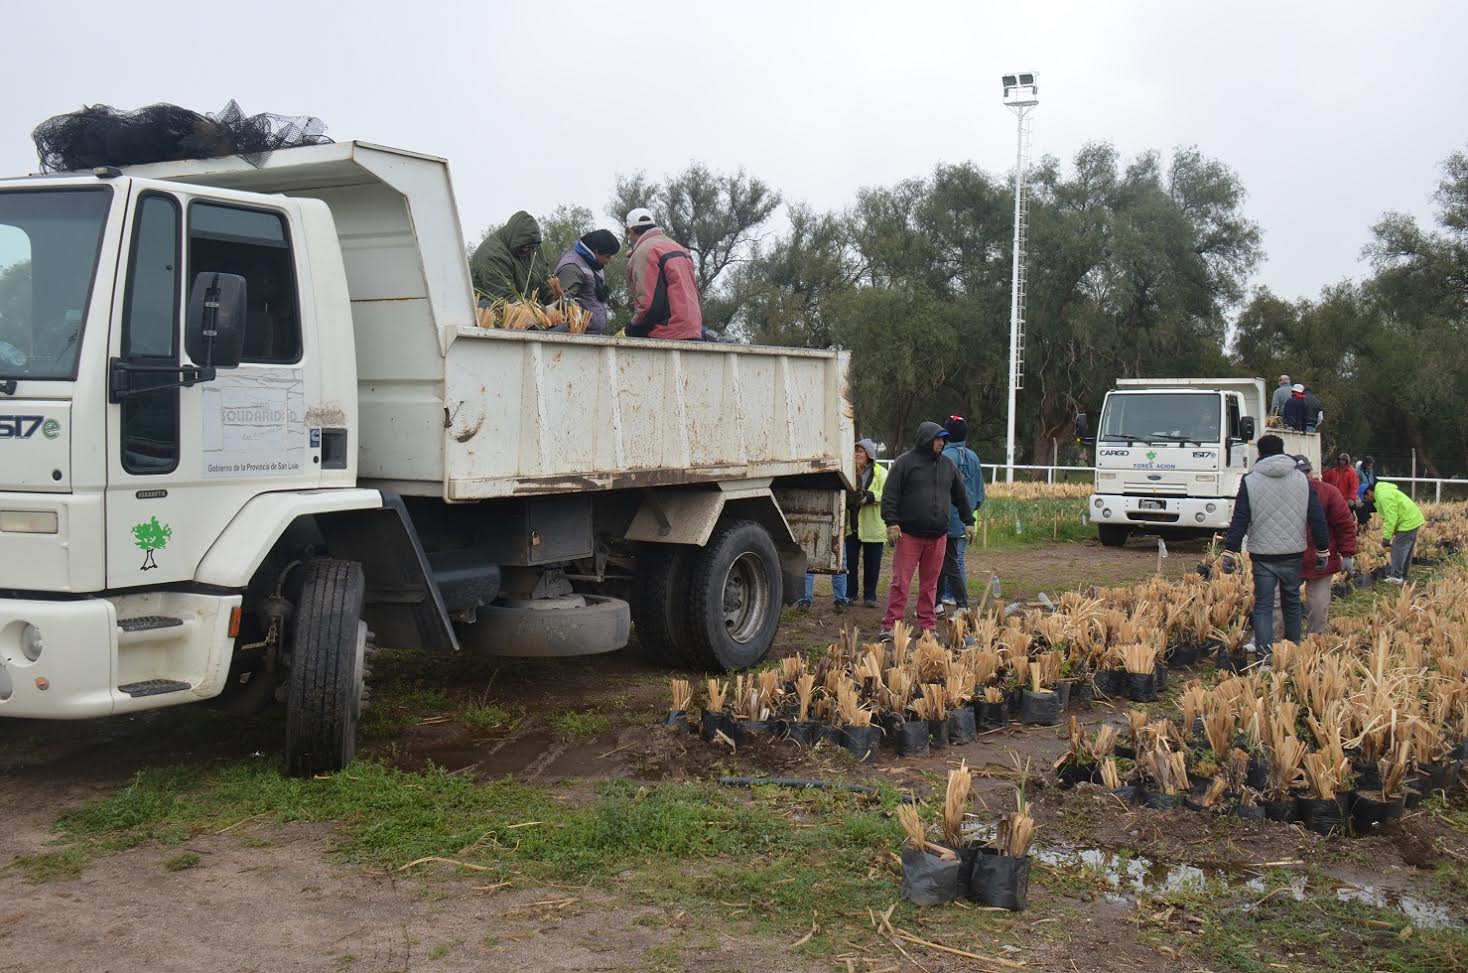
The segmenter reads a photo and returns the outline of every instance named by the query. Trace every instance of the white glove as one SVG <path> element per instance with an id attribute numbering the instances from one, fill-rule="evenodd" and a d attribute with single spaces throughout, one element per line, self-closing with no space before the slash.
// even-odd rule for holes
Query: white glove
<path id="1" fill-rule="evenodd" d="M 1342 556 L 1342 572 L 1349 574 L 1354 574 L 1354 557 L 1348 556 Z"/>

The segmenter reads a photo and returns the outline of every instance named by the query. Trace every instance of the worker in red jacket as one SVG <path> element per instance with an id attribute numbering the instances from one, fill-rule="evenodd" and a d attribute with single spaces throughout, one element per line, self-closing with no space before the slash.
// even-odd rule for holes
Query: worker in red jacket
<path id="1" fill-rule="evenodd" d="M 703 340 L 702 319 L 693 261 L 687 249 L 668 237 L 658 225 L 650 210 L 636 207 L 627 214 L 625 224 L 631 248 L 627 266 L 627 272 L 633 304 L 631 321 L 626 328 L 627 336 L 669 339 Z"/>
<path id="2" fill-rule="evenodd" d="M 1336 487 L 1319 478 L 1307 457 L 1298 454 L 1295 458 L 1297 468 L 1309 478 L 1310 485 L 1325 515 L 1330 537 L 1329 556 L 1324 569 L 1317 569 L 1313 553 L 1307 549 L 1301 576 L 1305 582 L 1306 634 L 1317 634 L 1326 631 L 1333 578 L 1340 571 L 1352 572 L 1357 548 L 1356 520 L 1344 497 Z M 1281 601 L 1276 599 L 1276 612 Z M 1277 621 L 1277 631 L 1282 622 Z"/>
<path id="3" fill-rule="evenodd" d="M 1359 479 L 1349 454 L 1343 451 L 1336 457 L 1336 464 L 1325 470 L 1322 475 L 1323 482 L 1335 487 L 1346 500 L 1348 506 L 1354 510 L 1360 505 L 1359 492 Z"/>

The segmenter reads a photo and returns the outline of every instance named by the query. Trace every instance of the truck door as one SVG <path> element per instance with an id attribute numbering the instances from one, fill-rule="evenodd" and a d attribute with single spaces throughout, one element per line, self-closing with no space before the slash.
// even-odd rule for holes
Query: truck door
<path id="1" fill-rule="evenodd" d="M 119 588 L 192 580 L 198 561 L 245 502 L 256 494 L 272 490 L 315 487 L 319 482 L 319 451 L 310 450 L 304 423 L 305 386 L 311 366 L 304 356 L 299 295 L 301 274 L 292 242 L 288 212 L 150 189 L 139 193 L 129 220 L 126 270 L 119 277 L 111 342 L 106 518 L 108 587 Z M 236 273 L 247 279 L 248 313 L 243 356 L 239 368 L 219 370 L 215 380 L 179 388 L 180 374 L 147 367 L 186 368 L 193 364 L 184 343 L 184 313 L 193 276 L 210 271 Z"/>

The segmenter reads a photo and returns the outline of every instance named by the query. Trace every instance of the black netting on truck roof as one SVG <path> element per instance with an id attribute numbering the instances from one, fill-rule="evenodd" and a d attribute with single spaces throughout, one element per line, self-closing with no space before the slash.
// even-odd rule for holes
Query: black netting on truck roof
<path id="1" fill-rule="evenodd" d="M 107 166 L 121 167 L 155 162 L 237 156 L 254 166 L 262 166 L 274 150 L 332 142 L 325 135 L 325 125 L 318 117 L 266 114 L 245 115 L 233 99 L 220 112 L 204 114 L 163 102 L 126 112 L 106 105 L 93 105 L 45 120 L 32 133 L 43 171 L 75 171 Z"/>

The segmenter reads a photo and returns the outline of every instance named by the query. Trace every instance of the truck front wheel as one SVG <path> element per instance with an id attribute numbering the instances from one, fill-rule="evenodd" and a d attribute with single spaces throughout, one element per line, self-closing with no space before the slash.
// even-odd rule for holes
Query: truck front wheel
<path id="1" fill-rule="evenodd" d="M 350 762 L 355 754 L 356 731 L 364 693 L 367 624 L 361 620 L 366 586 L 362 567 L 356 562 L 315 558 L 305 565 L 302 589 L 292 629 L 290 668 L 288 682 L 286 750 L 287 772 L 296 777 L 340 770 Z"/>
<path id="2" fill-rule="evenodd" d="M 1105 524 L 1099 524 L 1098 529 L 1099 539 L 1104 546 L 1111 547 L 1120 547 L 1124 546 L 1131 532 L 1129 527 L 1123 525 Z"/>
<path id="3" fill-rule="evenodd" d="M 703 548 L 693 554 L 689 583 L 689 646 L 696 664 L 728 670 L 750 667 L 768 655 L 778 627 L 782 605 L 783 581 L 778 553 L 766 528 L 749 520 L 732 520 L 721 525 Z"/>

